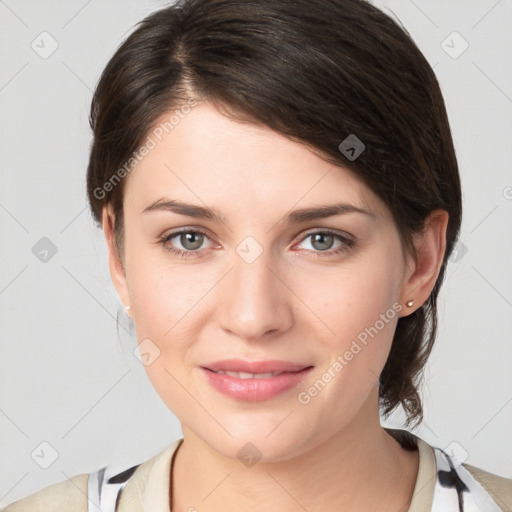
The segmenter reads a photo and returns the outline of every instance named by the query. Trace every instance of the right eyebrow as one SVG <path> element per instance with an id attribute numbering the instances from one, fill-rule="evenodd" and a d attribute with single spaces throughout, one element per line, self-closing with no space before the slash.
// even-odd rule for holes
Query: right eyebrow
<path id="1" fill-rule="evenodd" d="M 216 210 L 211 208 L 182 202 L 165 198 L 163 198 L 156 201 L 144 209 L 142 213 L 147 213 L 153 211 L 169 211 L 186 216 L 210 220 L 217 223 L 225 223 L 225 218 Z"/>

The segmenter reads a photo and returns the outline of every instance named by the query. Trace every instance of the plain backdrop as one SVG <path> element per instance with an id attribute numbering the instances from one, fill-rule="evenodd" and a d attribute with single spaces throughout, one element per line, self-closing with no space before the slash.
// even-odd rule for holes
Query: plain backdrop
<path id="1" fill-rule="evenodd" d="M 58 1 L 0 0 L 0 111 L 1 141 L 0 228 L 1 232 L 0 301 L 1 356 L 0 363 L 0 507 L 48 485 L 112 462 L 126 465 L 144 461 L 181 436 L 180 424 L 154 391 L 139 360 L 132 354 L 137 344 L 110 281 L 103 234 L 94 224 L 85 203 L 85 174 L 91 135 L 87 119 L 92 92 L 104 66 L 135 23 L 167 2 L 151 0 L 78 0 Z M 446 101 L 461 172 L 464 206 L 461 242 L 451 260 L 439 300 L 439 333 L 422 388 L 426 420 L 414 432 L 431 444 L 448 449 L 471 464 L 506 477 L 512 477 L 512 231 L 512 67 L 510 62 L 512 7 L 511 0 L 446 1 L 390 0 L 375 3 L 401 20 L 436 72 Z M 403 415 L 399 411 L 383 424 L 400 428 Z"/>

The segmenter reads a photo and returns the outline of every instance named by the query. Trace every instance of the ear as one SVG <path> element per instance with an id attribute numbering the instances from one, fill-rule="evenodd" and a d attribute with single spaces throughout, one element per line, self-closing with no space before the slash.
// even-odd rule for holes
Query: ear
<path id="1" fill-rule="evenodd" d="M 414 301 L 413 307 L 404 307 L 405 314 L 400 316 L 407 316 L 423 305 L 428 298 L 436 282 L 442 264 L 446 249 L 446 233 L 449 216 L 447 211 L 440 209 L 436 209 L 429 214 L 424 224 L 424 231 L 414 236 L 413 241 L 416 252 L 416 258 L 412 255 L 407 259 L 408 267 L 402 288 L 401 303 L 405 304 L 410 300 Z"/>
<path id="2" fill-rule="evenodd" d="M 122 260 L 115 243 L 114 229 L 115 215 L 111 204 L 104 206 L 102 212 L 102 226 L 106 240 L 108 253 L 110 274 L 115 288 L 124 306 L 128 306 L 131 305 L 125 271 Z"/>

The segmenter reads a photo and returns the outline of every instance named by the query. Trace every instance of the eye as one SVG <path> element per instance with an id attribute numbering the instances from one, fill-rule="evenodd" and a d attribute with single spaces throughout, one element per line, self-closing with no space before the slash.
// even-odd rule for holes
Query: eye
<path id="1" fill-rule="evenodd" d="M 309 233 L 302 239 L 302 243 L 306 240 L 311 239 L 310 245 L 313 249 L 311 250 L 318 256 L 328 256 L 342 253 L 348 251 L 355 246 L 355 241 L 333 230 L 318 230 Z M 335 249 L 329 250 L 332 248 L 337 240 L 339 244 Z"/>
<path id="2" fill-rule="evenodd" d="M 205 232 L 195 229 L 186 229 L 178 231 L 166 235 L 160 240 L 165 249 L 174 254 L 183 258 L 192 256 L 196 256 L 204 241 L 209 238 Z M 176 242 L 184 249 L 176 248 Z M 177 240 L 173 242 L 174 238 Z"/>
<path id="3" fill-rule="evenodd" d="M 210 240 L 206 232 L 196 229 L 184 229 L 164 235 L 160 240 L 165 249 L 171 253 L 182 258 L 193 257 L 199 257 L 200 250 L 206 240 Z M 311 232 L 302 238 L 301 244 L 306 240 L 311 239 L 310 245 L 313 249 L 306 249 L 316 255 L 314 256 L 330 256 L 346 252 L 355 247 L 356 243 L 354 240 L 337 232 L 332 230 L 324 229 Z M 331 249 L 337 240 L 338 245 L 335 249 Z M 183 248 L 176 247 L 177 244 Z"/>

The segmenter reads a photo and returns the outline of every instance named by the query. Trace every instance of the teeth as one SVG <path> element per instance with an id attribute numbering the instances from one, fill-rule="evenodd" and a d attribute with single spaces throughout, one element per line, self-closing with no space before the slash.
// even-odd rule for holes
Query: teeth
<path id="1" fill-rule="evenodd" d="M 256 373 L 256 374 L 244 372 L 224 371 L 218 371 L 214 373 L 229 375 L 236 378 L 242 379 L 261 378 L 270 378 L 279 375 L 284 372 L 260 373 Z"/>

